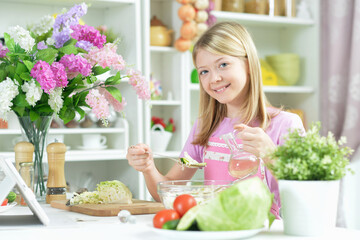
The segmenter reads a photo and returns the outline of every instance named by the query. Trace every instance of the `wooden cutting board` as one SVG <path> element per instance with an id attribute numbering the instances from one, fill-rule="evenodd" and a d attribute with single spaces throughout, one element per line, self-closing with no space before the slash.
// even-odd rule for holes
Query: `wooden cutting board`
<path id="1" fill-rule="evenodd" d="M 95 216 L 116 216 L 122 210 L 128 210 L 131 214 L 135 215 L 142 214 L 153 214 L 165 208 L 163 204 L 159 202 L 146 201 L 142 200 L 133 199 L 133 204 L 82 204 L 71 206 L 66 206 L 66 202 L 69 200 L 57 200 L 51 201 L 51 207 L 81 213 L 88 215 Z"/>

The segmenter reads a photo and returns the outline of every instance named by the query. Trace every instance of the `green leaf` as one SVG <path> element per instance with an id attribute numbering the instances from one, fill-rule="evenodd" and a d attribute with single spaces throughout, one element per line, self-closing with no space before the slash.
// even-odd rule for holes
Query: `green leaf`
<path id="1" fill-rule="evenodd" d="M 72 38 L 66 42 L 63 46 L 67 46 L 71 45 L 74 46 L 77 42 L 77 40 L 73 38 Z"/>
<path id="2" fill-rule="evenodd" d="M 5 70 L 1 69 L 0 70 L 0 83 L 2 81 L 6 78 L 7 74 Z"/>
<path id="3" fill-rule="evenodd" d="M 18 62 L 16 66 L 15 72 L 19 75 L 20 75 L 25 72 L 28 72 L 27 69 L 26 65 L 22 63 Z"/>
<path id="4" fill-rule="evenodd" d="M 13 105 L 12 110 L 16 112 L 17 114 L 18 115 L 22 117 L 24 113 L 25 109 L 25 107 L 15 106 L 14 107 Z"/>
<path id="5" fill-rule="evenodd" d="M 65 46 L 61 48 L 57 49 L 61 52 L 68 55 L 71 54 L 76 54 L 78 53 L 77 49 L 78 48 L 73 45 L 68 45 L 66 46 Z"/>
<path id="6" fill-rule="evenodd" d="M 45 113 L 49 113 L 53 112 L 53 111 L 49 105 L 47 104 L 39 104 L 41 105 L 37 105 L 33 108 L 36 109 L 37 112 Z"/>
<path id="7" fill-rule="evenodd" d="M 23 61 L 29 72 L 31 72 L 32 69 L 34 65 L 34 63 L 30 61 L 26 60 Z"/>
<path id="8" fill-rule="evenodd" d="M 62 120 L 63 120 L 64 124 L 66 124 L 75 118 L 75 112 L 73 108 L 65 107 L 64 109 L 64 106 L 61 110 L 59 115 Z"/>
<path id="9" fill-rule="evenodd" d="M 79 113 L 81 117 L 80 120 L 84 118 L 85 116 L 85 111 L 81 108 L 79 107 L 75 107 L 76 111 Z"/>
<path id="10" fill-rule="evenodd" d="M 89 92 L 90 91 L 85 91 L 77 94 L 73 97 L 74 99 L 74 106 L 83 106 L 83 104 L 85 101 L 86 97 Z"/>
<path id="11" fill-rule="evenodd" d="M 9 65 L 8 64 L 5 68 L 5 69 L 8 73 L 8 77 L 12 78 L 12 79 L 14 78 L 15 70 L 15 66 Z"/>
<path id="12" fill-rule="evenodd" d="M 26 81 L 29 81 L 33 78 L 29 75 L 31 74 L 27 72 L 25 72 L 21 74 L 20 77 L 22 79 Z"/>
<path id="13" fill-rule="evenodd" d="M 14 79 L 15 79 L 21 87 L 23 85 L 23 81 L 19 75 L 15 73 L 14 75 Z"/>
<path id="14" fill-rule="evenodd" d="M 15 43 L 13 39 L 9 37 L 11 36 L 7 33 L 4 33 L 4 35 L 5 43 L 10 52 L 14 53 L 15 51 Z"/>
<path id="15" fill-rule="evenodd" d="M 23 107 L 28 107 L 30 106 L 26 100 L 26 95 L 21 93 L 17 95 L 13 100 L 14 106 Z"/>
<path id="16" fill-rule="evenodd" d="M 92 70 L 95 76 L 98 75 L 102 74 L 109 71 L 111 69 L 108 67 L 104 68 L 100 66 L 96 66 L 92 68 Z"/>
<path id="17" fill-rule="evenodd" d="M 51 65 L 54 61 L 57 55 L 58 51 L 54 49 L 50 48 L 46 48 L 48 49 L 39 50 L 37 54 L 36 55 L 38 60 L 42 60 L 47 62 L 47 63 Z"/>
<path id="18" fill-rule="evenodd" d="M 118 73 L 114 76 L 110 77 L 105 81 L 105 85 L 116 85 L 120 83 L 121 81 L 121 79 L 120 72 L 116 72 Z"/>
<path id="19" fill-rule="evenodd" d="M 40 116 L 38 113 L 31 110 L 30 113 L 30 120 L 33 122 L 37 120 Z"/>
<path id="20" fill-rule="evenodd" d="M 117 101 L 121 102 L 122 100 L 122 98 L 120 90 L 115 87 L 109 86 L 111 87 L 107 87 L 105 88 Z"/>

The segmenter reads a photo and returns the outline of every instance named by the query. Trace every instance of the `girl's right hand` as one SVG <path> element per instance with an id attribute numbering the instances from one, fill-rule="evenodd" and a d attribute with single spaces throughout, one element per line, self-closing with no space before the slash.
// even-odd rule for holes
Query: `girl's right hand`
<path id="1" fill-rule="evenodd" d="M 152 155 L 152 151 L 149 146 L 145 144 L 139 143 L 139 144 L 131 146 L 128 149 L 126 157 L 128 160 L 129 165 L 133 167 L 136 170 L 144 173 L 151 170 L 154 166 L 155 168 L 154 161 Z"/>

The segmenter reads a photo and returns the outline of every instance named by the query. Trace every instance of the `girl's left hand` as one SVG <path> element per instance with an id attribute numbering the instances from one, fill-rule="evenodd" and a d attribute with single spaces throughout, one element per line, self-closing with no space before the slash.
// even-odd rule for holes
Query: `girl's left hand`
<path id="1" fill-rule="evenodd" d="M 238 131 L 237 137 L 241 139 L 243 144 L 243 149 L 247 152 L 254 154 L 255 156 L 263 158 L 265 155 L 276 148 L 276 146 L 271 139 L 265 132 L 264 130 L 258 127 L 250 127 L 244 124 L 239 124 L 234 126 L 234 129 Z"/>

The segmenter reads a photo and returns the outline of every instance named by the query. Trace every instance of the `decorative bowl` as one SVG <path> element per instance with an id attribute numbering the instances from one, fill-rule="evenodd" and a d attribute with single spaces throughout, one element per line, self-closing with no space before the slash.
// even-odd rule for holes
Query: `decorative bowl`
<path id="1" fill-rule="evenodd" d="M 218 193 L 227 188 L 231 186 L 234 182 L 227 180 L 175 180 L 173 181 L 167 181 L 159 182 L 157 186 L 157 191 L 164 206 L 169 209 L 173 208 L 173 203 L 176 197 L 183 194 L 188 194 L 193 196 L 196 200 L 198 204 L 202 204 L 208 200 L 214 198 Z"/>

